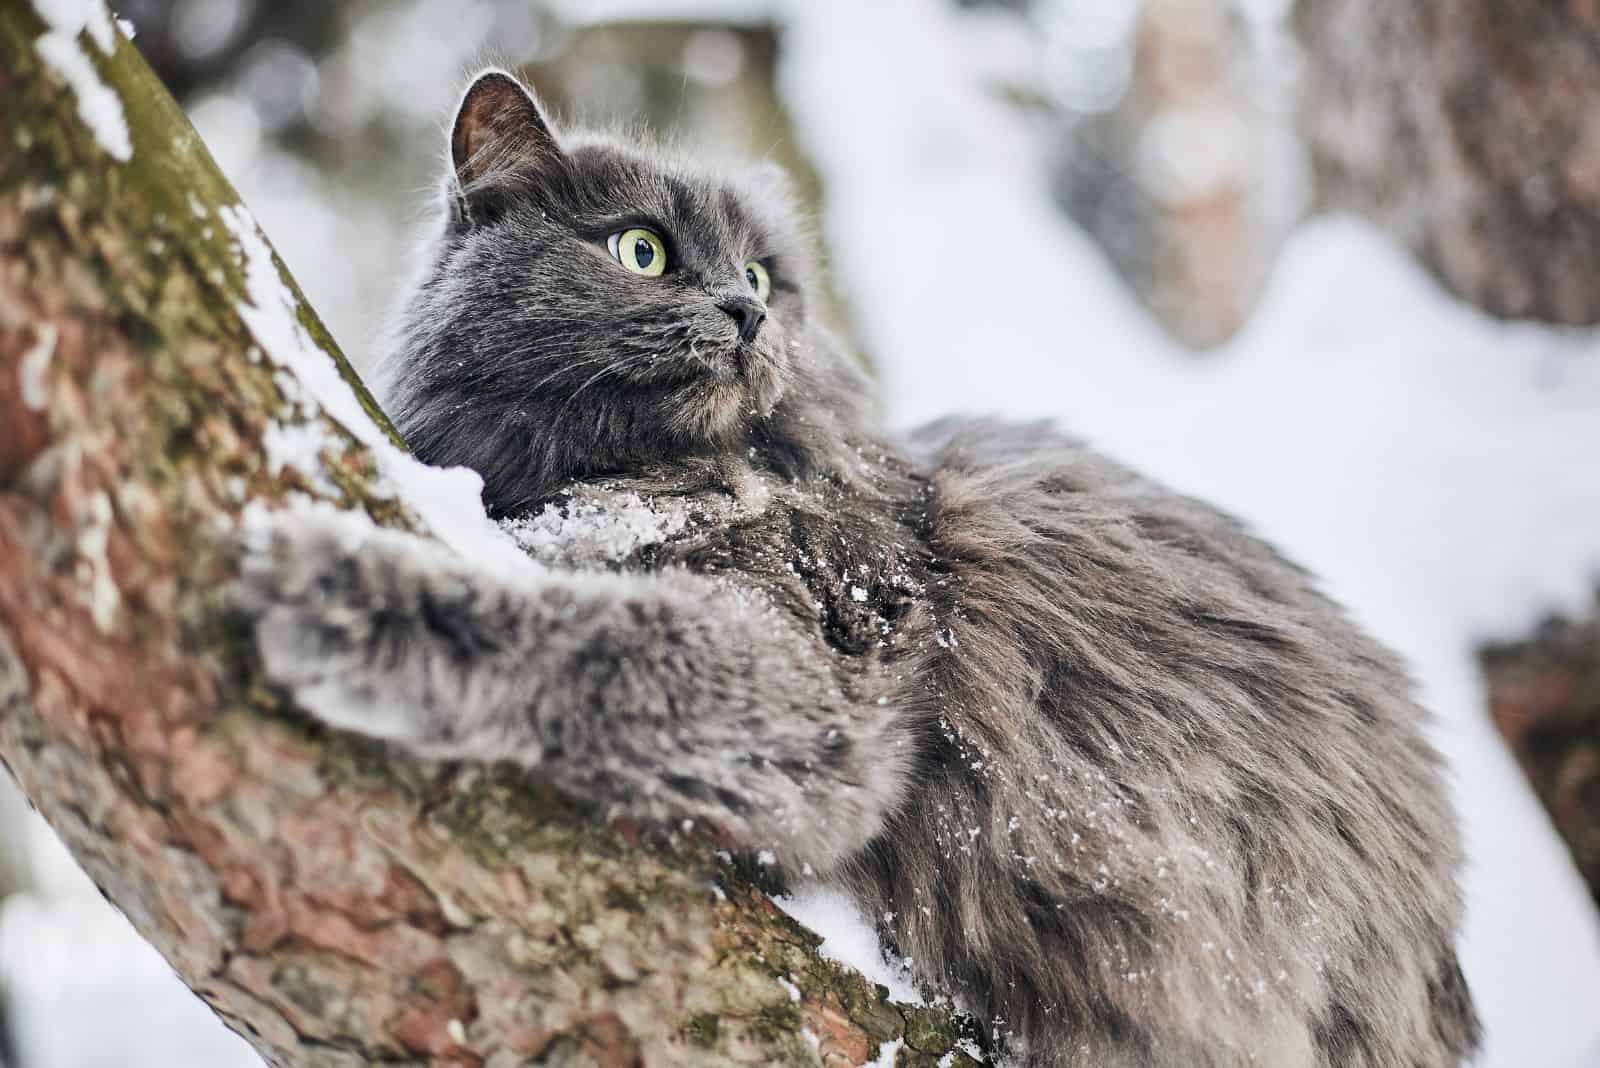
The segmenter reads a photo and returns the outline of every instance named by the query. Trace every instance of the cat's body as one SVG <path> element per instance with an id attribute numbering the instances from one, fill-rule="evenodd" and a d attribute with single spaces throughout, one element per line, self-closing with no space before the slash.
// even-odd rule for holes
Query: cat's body
<path id="1" fill-rule="evenodd" d="M 431 754 L 518 762 L 608 809 L 650 821 L 707 820 L 749 850 L 771 850 L 785 869 L 842 883 L 925 981 L 1009 1030 L 1037 1068 L 1285 1066 L 1448 1068 L 1474 1048 L 1478 1027 L 1456 959 L 1458 840 L 1439 771 L 1403 673 L 1296 569 L 1214 510 L 1148 482 L 1043 427 L 951 420 L 891 442 L 859 406 L 860 382 L 806 317 L 803 258 L 736 193 L 609 142 L 557 145 L 532 103 L 504 76 L 487 74 L 468 95 L 454 129 L 453 215 L 432 272 L 415 297 L 385 392 L 401 428 L 426 460 L 477 467 L 490 505 L 550 572 L 508 580 L 394 534 L 351 547 L 333 530 L 284 527 L 275 551 L 250 569 L 248 595 L 269 672 L 327 720 Z M 590 253 L 643 218 L 674 237 L 609 256 Z M 760 308 L 729 284 L 743 266 Z M 679 273 L 644 273 L 661 254 Z"/>

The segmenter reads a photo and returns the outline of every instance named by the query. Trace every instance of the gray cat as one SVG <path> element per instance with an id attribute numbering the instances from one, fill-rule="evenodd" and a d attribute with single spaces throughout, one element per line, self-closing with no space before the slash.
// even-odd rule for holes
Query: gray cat
<path id="1" fill-rule="evenodd" d="M 269 674 L 329 722 L 427 755 L 518 763 L 605 810 L 661 825 L 694 818 L 848 890 L 925 982 L 1012 1030 L 1012 1053 L 1034 1067 L 1279 1066 L 1445 1068 L 1475 1049 L 1479 1028 L 1453 946 L 1460 915 L 1457 826 L 1406 675 L 1294 566 L 1217 511 L 1151 483 L 1045 426 L 949 419 L 892 440 L 865 409 L 866 385 L 815 320 L 811 263 L 781 181 L 770 171 L 717 176 L 622 140 L 556 132 L 513 77 L 490 70 L 469 88 L 453 124 L 446 224 L 380 383 L 390 412 L 421 459 L 479 470 L 488 506 L 551 571 L 511 580 L 406 535 L 376 534 L 354 548 L 326 523 L 286 522 L 247 568 L 245 595 Z"/>

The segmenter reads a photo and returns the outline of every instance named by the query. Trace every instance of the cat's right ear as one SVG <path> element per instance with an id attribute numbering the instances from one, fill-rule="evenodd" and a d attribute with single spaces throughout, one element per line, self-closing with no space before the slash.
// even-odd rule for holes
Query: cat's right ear
<path id="1" fill-rule="evenodd" d="M 467 227 L 493 221 L 509 195 L 561 161 L 563 154 L 550 123 L 532 94 L 514 75 L 492 68 L 479 74 L 463 95 L 452 124 L 450 136 L 452 206 L 459 226 Z"/>

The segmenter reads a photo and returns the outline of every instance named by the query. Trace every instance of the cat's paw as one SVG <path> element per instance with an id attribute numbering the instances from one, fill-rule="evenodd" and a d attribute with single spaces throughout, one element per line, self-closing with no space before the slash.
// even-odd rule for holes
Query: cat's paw
<path id="1" fill-rule="evenodd" d="M 289 693 L 303 710 L 333 727 L 398 742 L 425 740 L 429 711 L 419 705 L 417 688 L 408 686 L 406 664 L 415 638 L 417 609 L 394 540 L 405 536 L 379 533 L 362 521 L 335 516 L 285 514 L 258 526 L 247 540 L 237 583 L 229 592 L 228 607 L 250 625 L 266 675 L 272 683 Z"/>

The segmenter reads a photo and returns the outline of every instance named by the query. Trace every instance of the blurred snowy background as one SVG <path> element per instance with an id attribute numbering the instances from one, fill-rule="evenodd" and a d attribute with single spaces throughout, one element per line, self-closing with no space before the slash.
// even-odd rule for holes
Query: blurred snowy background
<path id="1" fill-rule="evenodd" d="M 1600 919 L 1568 853 L 1490 723 L 1476 652 L 1485 642 L 1519 637 L 1550 613 L 1591 614 L 1600 567 L 1600 337 L 1590 331 L 1497 321 L 1445 293 L 1386 232 L 1350 217 L 1310 216 L 1310 167 L 1292 126 L 1297 57 L 1285 25 L 1292 0 L 569 0 L 126 0 L 117 6 L 356 364 L 369 365 L 440 166 L 444 124 L 466 72 L 488 60 L 524 69 L 561 116 L 644 124 L 712 151 L 772 157 L 793 169 L 812 204 L 833 271 L 833 316 L 875 370 L 890 419 L 903 425 L 956 408 L 1052 418 L 1156 476 L 1235 511 L 1323 577 L 1328 589 L 1413 664 L 1452 768 L 1471 855 L 1464 962 L 1489 1029 L 1483 1064 L 1493 1068 L 1600 1067 Z M 99 898 L 42 826 L 0 781 L 0 1060 L 8 1068 L 220 1068 L 257 1063 Z"/>

